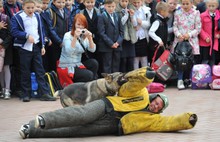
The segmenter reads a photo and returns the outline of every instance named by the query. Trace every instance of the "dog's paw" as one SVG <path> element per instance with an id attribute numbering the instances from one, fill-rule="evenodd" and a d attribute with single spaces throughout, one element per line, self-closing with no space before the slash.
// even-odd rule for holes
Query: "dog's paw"
<path id="1" fill-rule="evenodd" d="M 194 127 L 198 119 L 198 118 L 196 114 L 192 114 L 189 119 L 189 123 Z"/>

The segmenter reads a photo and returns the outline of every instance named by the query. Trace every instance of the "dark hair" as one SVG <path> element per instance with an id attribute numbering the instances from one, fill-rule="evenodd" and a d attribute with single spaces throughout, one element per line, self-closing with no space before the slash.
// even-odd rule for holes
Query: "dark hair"
<path id="1" fill-rule="evenodd" d="M 79 20 L 82 24 L 83 25 L 84 25 L 87 30 L 88 28 L 88 23 L 86 18 L 83 14 L 79 13 L 80 14 L 76 14 L 74 18 L 71 32 L 71 34 L 73 37 L 76 29 L 75 26 L 76 21 Z"/>

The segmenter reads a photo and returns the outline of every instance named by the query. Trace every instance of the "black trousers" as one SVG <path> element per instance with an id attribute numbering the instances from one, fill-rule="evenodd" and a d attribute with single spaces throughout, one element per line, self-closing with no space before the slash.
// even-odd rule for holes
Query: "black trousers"
<path id="1" fill-rule="evenodd" d="M 23 95 L 22 97 L 29 96 L 31 95 L 31 68 L 32 68 L 36 75 L 39 88 L 42 94 L 48 94 L 49 92 L 49 87 L 44 79 L 45 71 L 43 67 L 41 52 L 41 48 L 38 45 L 34 44 L 33 47 L 33 51 L 28 51 L 21 48 L 18 50 L 20 61 L 21 83 L 21 88 Z"/>
<path id="2" fill-rule="evenodd" d="M 75 68 L 74 79 L 73 77 L 73 82 L 86 82 L 91 81 L 95 79 L 96 79 L 97 75 L 96 77 L 97 73 L 99 64 L 98 64 L 97 60 L 93 59 L 89 59 L 87 60 L 86 60 L 82 62 L 85 67 L 86 67 L 86 69 L 82 69 L 78 67 Z"/>
<path id="3" fill-rule="evenodd" d="M 102 72 L 104 73 L 108 73 L 119 72 L 120 64 L 120 53 L 121 55 L 120 51 L 114 51 L 114 50 L 111 52 L 104 52 L 100 53 L 102 54 L 102 61 L 103 65 L 102 65 L 103 67 Z"/>

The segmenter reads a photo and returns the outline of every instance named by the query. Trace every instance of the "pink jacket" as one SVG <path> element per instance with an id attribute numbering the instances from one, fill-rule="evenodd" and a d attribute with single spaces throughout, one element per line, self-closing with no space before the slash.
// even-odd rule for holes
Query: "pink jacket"
<path id="1" fill-rule="evenodd" d="M 220 34 L 220 31 L 218 31 L 218 20 L 220 17 L 219 11 L 217 10 L 216 9 L 215 16 L 215 21 L 214 34 L 215 38 L 214 39 L 214 43 L 212 43 L 212 37 L 211 32 L 212 34 L 212 22 L 211 17 L 208 10 L 207 10 L 200 15 L 201 19 L 202 27 L 201 31 L 199 35 L 199 45 L 202 46 L 209 46 L 213 47 L 214 50 L 218 51 L 218 47 L 219 43 L 218 42 L 218 38 L 215 37 L 217 36 L 215 35 Z M 206 38 L 209 38 L 211 41 L 211 42 L 207 43 L 206 40 Z M 212 48 L 210 48 L 210 56 L 212 52 Z"/>

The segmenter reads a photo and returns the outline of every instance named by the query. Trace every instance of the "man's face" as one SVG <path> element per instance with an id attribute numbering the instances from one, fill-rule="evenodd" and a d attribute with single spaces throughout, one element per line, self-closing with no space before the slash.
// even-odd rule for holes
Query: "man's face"
<path id="1" fill-rule="evenodd" d="M 113 3 L 109 4 L 105 4 L 105 8 L 108 13 L 111 14 L 115 11 L 116 5 L 114 1 Z"/>
<path id="2" fill-rule="evenodd" d="M 26 3 L 23 5 L 23 9 L 26 14 L 31 17 L 32 17 L 33 14 L 35 10 L 35 3 Z"/>
<path id="3" fill-rule="evenodd" d="M 65 0 L 56 0 L 54 1 L 53 2 L 53 3 L 56 7 L 57 8 L 60 10 L 64 8 L 65 4 Z"/>
<path id="4" fill-rule="evenodd" d="M 154 113 L 158 113 L 161 109 L 162 111 L 163 105 L 164 107 L 163 101 L 159 96 L 155 98 L 149 105 L 149 110 Z"/>
<path id="5" fill-rule="evenodd" d="M 49 5 L 50 0 L 42 0 L 42 10 L 46 10 L 48 7 L 48 3 Z"/>
<path id="6" fill-rule="evenodd" d="M 92 10 L 94 8 L 95 4 L 95 0 L 85 0 L 83 3 L 88 10 Z"/>

